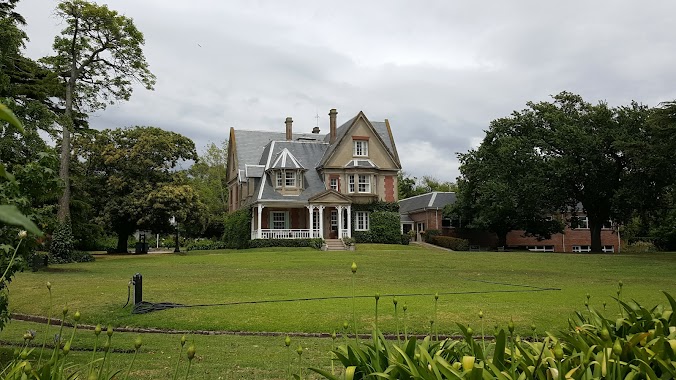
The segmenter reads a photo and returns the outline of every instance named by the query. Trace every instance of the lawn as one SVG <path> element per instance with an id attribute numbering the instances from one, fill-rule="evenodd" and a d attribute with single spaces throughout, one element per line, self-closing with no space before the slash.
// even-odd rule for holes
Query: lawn
<path id="1" fill-rule="evenodd" d="M 619 313 L 614 299 L 619 280 L 624 282 L 623 298 L 637 300 L 647 305 L 666 302 L 661 289 L 676 295 L 676 254 L 664 253 L 632 255 L 618 254 L 599 255 L 516 252 L 450 252 L 413 246 L 359 245 L 356 252 L 323 252 L 310 249 L 273 248 L 238 251 L 234 250 L 190 252 L 184 255 L 160 254 L 137 256 L 97 256 L 97 262 L 51 266 L 47 271 L 19 273 L 10 286 L 10 307 L 13 312 L 47 316 L 49 305 L 45 283 L 51 281 L 54 310 L 59 313 L 67 303 L 71 311 L 81 310 L 83 323 L 195 330 L 257 331 L 280 332 L 329 332 L 340 329 L 344 321 L 352 322 L 352 276 L 350 265 L 354 260 L 358 265 L 355 281 L 357 298 L 355 303 L 358 331 L 368 332 L 374 319 L 374 293 L 380 293 L 380 327 L 387 332 L 394 332 L 396 328 L 391 294 L 397 294 L 400 307 L 407 303 L 407 326 L 409 331 L 426 332 L 433 317 L 434 293 L 439 292 L 437 324 L 440 333 L 458 332 L 455 322 L 472 325 L 477 332 L 480 327 L 477 313 L 482 309 L 487 332 L 496 324 L 505 325 L 512 317 L 520 334 L 530 334 L 530 324 L 535 324 L 539 333 L 564 329 L 568 317 L 575 310 L 584 310 L 585 294 L 591 294 L 590 306 L 599 309 L 607 302 L 608 313 Z M 129 309 L 122 308 L 127 299 L 127 281 L 136 272 L 143 274 L 144 300 L 154 302 L 172 302 L 188 305 L 330 297 L 348 297 L 323 300 L 259 303 L 206 307 L 179 308 L 132 316 Z"/>

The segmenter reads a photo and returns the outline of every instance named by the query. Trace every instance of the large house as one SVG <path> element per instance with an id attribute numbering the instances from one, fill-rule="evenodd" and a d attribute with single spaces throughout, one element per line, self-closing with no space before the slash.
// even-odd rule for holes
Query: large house
<path id="1" fill-rule="evenodd" d="M 463 221 L 444 217 L 443 210 L 445 206 L 453 204 L 456 200 L 456 195 L 452 192 L 432 192 L 400 200 L 400 217 L 402 233 L 415 232 L 416 239 L 420 240 L 420 234 L 426 230 L 439 230 L 442 235 L 467 239 L 471 246 L 479 248 L 496 248 L 498 239 L 495 234 L 484 231 L 462 229 Z M 591 238 L 587 218 L 583 213 L 583 208 L 580 204 L 575 212 L 577 219 L 576 228 L 566 225 L 563 233 L 552 235 L 550 239 L 539 240 L 531 236 L 526 236 L 524 231 L 510 231 L 507 235 L 506 240 L 507 248 L 526 249 L 533 251 L 552 252 L 591 252 Z M 621 248 L 621 242 L 619 231 L 610 223 L 606 223 L 601 232 L 601 241 L 603 252 L 619 252 Z M 571 214 L 555 216 L 564 219 L 571 219 Z"/>
<path id="2" fill-rule="evenodd" d="M 329 134 L 322 135 L 316 126 L 311 133 L 294 133 L 292 118 L 286 117 L 284 132 L 249 131 L 230 128 L 227 176 L 229 195 L 229 208 L 230 212 L 252 206 L 251 239 L 270 239 L 316 238 L 333 239 L 352 236 L 352 231 L 369 230 L 369 212 L 352 210 L 352 204 L 376 201 L 398 202 L 397 174 L 401 167 L 390 125 L 387 119 L 382 122 L 370 121 L 362 111 L 342 125 L 337 126 L 337 112 L 333 108 L 329 113 Z"/>

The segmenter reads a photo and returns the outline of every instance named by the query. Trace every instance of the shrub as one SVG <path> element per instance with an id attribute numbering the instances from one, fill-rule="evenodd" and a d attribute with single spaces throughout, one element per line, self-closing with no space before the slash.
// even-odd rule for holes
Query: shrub
<path id="1" fill-rule="evenodd" d="M 324 239 L 318 238 L 311 239 L 254 239 L 249 242 L 249 248 L 283 247 L 309 247 L 317 249 L 321 249 L 324 243 Z"/>
<path id="2" fill-rule="evenodd" d="M 369 231 L 354 231 L 353 236 L 358 243 L 373 243 L 396 244 L 401 244 L 400 220 L 398 212 L 384 211 L 375 211 L 370 213 L 369 220 Z"/>
<path id="3" fill-rule="evenodd" d="M 50 244 L 50 255 L 56 260 L 67 260 L 74 247 L 74 239 L 71 228 L 70 222 L 66 220 L 66 222 L 58 224 L 52 236 L 52 240 Z"/>
<path id="4" fill-rule="evenodd" d="M 87 252 L 74 250 L 66 257 L 58 257 L 51 255 L 49 257 L 49 264 L 61 264 L 72 263 L 91 262 L 95 261 L 94 256 Z"/>
<path id="5" fill-rule="evenodd" d="M 427 235 L 426 241 L 431 244 L 451 249 L 457 251 L 469 251 L 469 241 L 465 239 L 461 239 L 452 237 L 442 236 L 433 236 Z"/>
<path id="6" fill-rule="evenodd" d="M 191 240 L 187 242 L 184 246 L 186 251 L 201 250 L 210 250 L 223 249 L 227 248 L 227 244 L 223 241 L 204 239 L 198 240 Z"/>
<path id="7" fill-rule="evenodd" d="M 404 245 L 409 245 L 411 240 L 411 237 L 407 234 L 402 234 L 401 237 L 401 244 Z"/>
<path id="8" fill-rule="evenodd" d="M 345 238 L 342 238 L 343 243 L 347 246 L 353 246 L 355 244 L 356 240 L 353 238 L 347 237 L 343 237 Z"/>
<path id="9" fill-rule="evenodd" d="M 653 242 L 647 241 L 637 241 L 632 243 L 631 243 L 626 247 L 625 251 L 627 252 L 638 253 L 653 252 L 657 251 L 657 248 Z"/>
<path id="10" fill-rule="evenodd" d="M 248 248 L 251 235 L 250 226 L 250 221 L 251 215 L 250 208 L 244 208 L 231 213 L 226 216 L 224 224 L 224 230 L 223 241 L 225 241 L 227 248 L 238 249 L 243 249 Z"/>
<path id="11" fill-rule="evenodd" d="M 441 235 L 441 231 L 440 230 L 432 229 L 431 230 L 427 230 L 421 233 L 422 237 L 425 242 L 428 242 L 428 237 L 440 236 Z"/>

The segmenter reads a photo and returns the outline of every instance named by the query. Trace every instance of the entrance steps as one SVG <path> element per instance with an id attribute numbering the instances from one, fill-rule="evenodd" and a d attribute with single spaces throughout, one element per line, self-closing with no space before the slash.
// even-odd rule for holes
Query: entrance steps
<path id="1" fill-rule="evenodd" d="M 327 239 L 325 240 L 326 246 L 326 250 L 331 251 L 347 250 L 345 245 L 341 239 Z"/>

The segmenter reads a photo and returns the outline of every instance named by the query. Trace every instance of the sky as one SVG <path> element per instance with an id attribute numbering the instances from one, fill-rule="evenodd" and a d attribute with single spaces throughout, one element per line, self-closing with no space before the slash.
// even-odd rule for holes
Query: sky
<path id="1" fill-rule="evenodd" d="M 676 99 L 676 30 L 673 22 L 676 11 L 675 1 L 495 1 L 408 1 L 404 0 L 358 1 L 307 1 L 109 0 L 104 4 L 131 18 L 145 37 L 144 55 L 158 81 L 153 92 L 138 85 L 129 101 L 119 103 L 90 116 L 90 126 L 97 129 L 150 125 L 177 132 L 192 139 L 200 152 L 211 142 L 219 144 L 227 139 L 230 127 L 248 130 L 284 131 L 284 118 L 292 116 L 294 132 L 310 132 L 317 124 L 323 133 L 328 133 L 330 108 L 337 108 L 339 125 L 362 110 L 371 121 L 389 120 L 405 174 L 418 177 L 428 175 L 444 181 L 454 181 L 459 174 L 457 155 L 479 145 L 491 121 L 526 107 L 527 101 L 546 101 L 563 90 L 576 93 L 592 104 L 603 100 L 613 106 L 625 105 L 634 100 L 649 106 Z M 65 25 L 54 14 L 57 0 L 21 0 L 16 10 L 26 18 L 29 38 L 25 54 L 35 59 L 52 54 L 53 39 Z"/>

